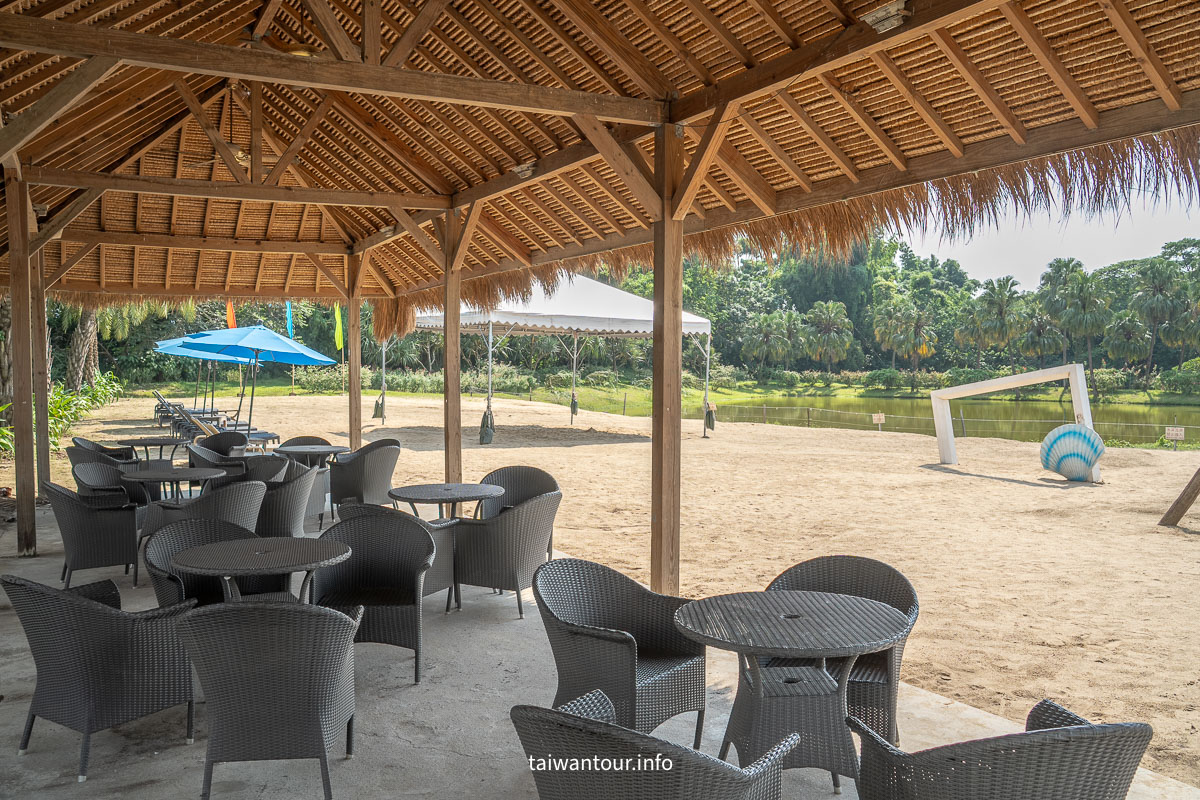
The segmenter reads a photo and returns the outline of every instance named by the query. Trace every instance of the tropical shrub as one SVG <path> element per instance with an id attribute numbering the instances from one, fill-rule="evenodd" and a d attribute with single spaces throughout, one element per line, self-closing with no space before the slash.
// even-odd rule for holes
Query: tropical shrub
<path id="1" fill-rule="evenodd" d="M 572 384 L 572 372 L 567 370 L 562 370 L 551 374 L 546 377 L 545 382 L 548 389 L 569 389 Z"/>
<path id="2" fill-rule="evenodd" d="M 339 393 L 342 389 L 342 378 L 340 367 L 296 367 L 296 385 L 301 389 L 309 393 L 322 394 Z"/>
<path id="3" fill-rule="evenodd" d="M 789 370 L 782 370 L 777 373 L 776 378 L 783 387 L 790 388 L 794 388 L 800 384 L 802 377 L 799 373 Z"/>
<path id="4" fill-rule="evenodd" d="M 738 381 L 737 370 L 732 366 L 720 364 L 712 367 L 710 373 L 710 386 L 715 389 L 731 390 L 737 388 Z"/>
<path id="5" fill-rule="evenodd" d="M 827 372 L 821 372 L 817 374 L 817 382 L 826 387 L 832 386 L 834 382 L 834 374 L 831 372 L 825 371 Z"/>
<path id="6" fill-rule="evenodd" d="M 891 368 L 875 370 L 867 373 L 863 380 L 863 386 L 868 387 L 879 387 L 887 389 L 894 389 L 900 386 L 902 381 L 901 373 L 897 370 Z"/>
<path id="7" fill-rule="evenodd" d="M 611 370 L 601 369 L 591 372 L 583 378 L 583 383 L 588 386 L 612 389 L 615 389 L 619 381 L 619 376 Z"/>
<path id="8" fill-rule="evenodd" d="M 1092 390 L 1098 395 L 1110 394 L 1121 391 L 1129 387 L 1136 379 L 1132 372 L 1123 369 L 1103 368 L 1094 370 L 1094 375 L 1092 381 Z"/>
<path id="9" fill-rule="evenodd" d="M 699 390 L 703 388 L 703 379 L 687 370 L 682 370 L 681 381 L 683 389 Z"/>
<path id="10" fill-rule="evenodd" d="M 1184 393 L 1195 393 L 1200 392 L 1200 372 L 1186 370 L 1172 369 L 1162 373 L 1158 377 L 1159 384 L 1162 389 L 1169 392 Z"/>

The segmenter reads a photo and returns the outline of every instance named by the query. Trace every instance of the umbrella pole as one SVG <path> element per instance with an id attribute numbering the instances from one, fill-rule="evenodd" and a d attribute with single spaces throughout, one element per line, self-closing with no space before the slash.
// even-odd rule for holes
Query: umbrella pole
<path id="1" fill-rule="evenodd" d="M 199 396 L 199 387 L 201 375 L 203 368 L 203 361 L 198 362 L 198 368 L 193 397 L 193 409 L 195 408 L 195 404 Z"/>
<path id="2" fill-rule="evenodd" d="M 388 340 L 385 338 L 381 348 L 381 394 L 380 401 L 381 425 L 386 425 L 386 394 L 387 390 L 386 383 L 386 351 Z"/>
<path id="3" fill-rule="evenodd" d="M 247 423 L 247 436 L 251 427 L 256 385 L 256 380 L 259 363 L 259 351 L 255 349 L 255 355 L 253 363 L 250 368 L 252 370 L 251 383 L 251 392 Z"/>
<path id="4" fill-rule="evenodd" d="M 570 421 L 572 425 L 577 408 L 576 385 L 576 379 L 578 364 L 578 356 L 579 350 L 578 337 L 578 333 L 574 333 L 572 345 L 572 377 L 571 394 Z"/>
<path id="5" fill-rule="evenodd" d="M 245 372 L 240 364 L 239 367 L 239 373 L 241 377 L 240 385 L 239 400 L 237 411 L 234 416 L 235 420 L 240 421 L 240 414 L 245 394 Z"/>

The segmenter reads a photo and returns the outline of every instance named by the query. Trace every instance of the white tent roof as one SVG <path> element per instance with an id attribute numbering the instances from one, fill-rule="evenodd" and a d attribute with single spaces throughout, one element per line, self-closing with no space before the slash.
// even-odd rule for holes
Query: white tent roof
<path id="1" fill-rule="evenodd" d="M 589 278 L 577 275 L 566 276 L 552 296 L 537 293 L 527 302 L 506 303 L 491 311 L 474 309 L 464 304 L 461 309 L 460 331 L 485 334 L 490 321 L 497 335 L 520 334 L 575 334 L 650 338 L 653 333 L 653 302 Z M 683 316 L 683 330 L 685 334 L 710 334 L 711 324 L 709 320 L 684 311 Z M 443 329 L 443 314 L 419 315 L 415 323 L 418 329 Z"/>

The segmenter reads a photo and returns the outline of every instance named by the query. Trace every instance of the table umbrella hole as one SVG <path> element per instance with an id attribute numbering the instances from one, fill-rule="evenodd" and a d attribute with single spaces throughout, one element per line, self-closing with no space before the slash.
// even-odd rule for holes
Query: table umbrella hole
<path id="1" fill-rule="evenodd" d="M 805 616 L 798 614 L 794 614 L 787 613 L 780 615 L 780 619 L 790 620 L 803 619 Z"/>

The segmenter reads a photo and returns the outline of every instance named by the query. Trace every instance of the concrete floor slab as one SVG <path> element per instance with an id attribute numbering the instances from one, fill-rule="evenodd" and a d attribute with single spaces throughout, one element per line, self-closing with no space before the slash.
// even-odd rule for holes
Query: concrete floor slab
<path id="1" fill-rule="evenodd" d="M 425 608 L 425 668 L 422 684 L 413 685 L 411 652 L 374 643 L 355 647 L 358 699 L 356 757 L 348 761 L 333 754 L 330 768 L 336 798 L 489 798 L 495 800 L 535 798 L 533 782 L 507 714 L 517 703 L 548 704 L 557 681 L 550 651 L 531 593 L 526 592 L 525 619 L 518 619 L 514 595 L 497 596 L 485 590 L 464 587 L 462 612 L 442 613 L 442 597 L 428 597 Z M 18 758 L 16 748 L 34 685 L 34 666 L 19 624 L 6 597 L 0 600 L 0 798 L 156 800 L 200 794 L 206 723 L 204 704 L 198 704 L 196 744 L 184 744 L 185 714 L 182 706 L 93 735 L 88 782 L 75 782 L 80 735 L 45 721 L 36 724 L 28 753 Z M 904 748 L 915 749 L 1018 730 L 1016 723 L 911 686 L 902 686 L 900 720 Z M 212 797 L 293 800 L 322 797 L 317 761 L 223 763 L 215 768 Z M 12 524 L 0 528 L 0 571 L 58 586 L 62 548 L 49 510 L 39 509 L 39 558 L 16 559 Z M 736 683 L 736 659 L 730 654 L 710 649 L 708 709 L 703 750 L 716 754 L 728 716 Z M 1200 800 L 1200 790 L 1142 769 L 1129 797 L 1138 800 Z M 76 583 L 112 578 L 121 589 L 125 609 L 138 610 L 156 605 L 148 581 L 135 589 L 119 567 L 77 573 Z M 812 769 L 785 772 L 786 798 L 832 798 L 829 775 Z M 688 713 L 663 724 L 656 734 L 676 743 L 690 744 L 696 718 Z M 846 780 L 842 797 L 855 798 L 853 782 Z"/>

